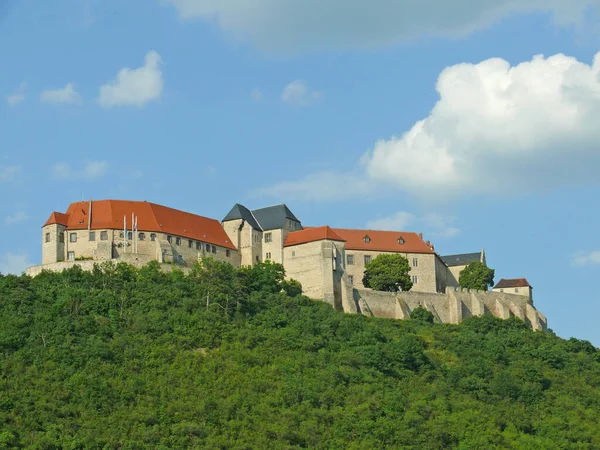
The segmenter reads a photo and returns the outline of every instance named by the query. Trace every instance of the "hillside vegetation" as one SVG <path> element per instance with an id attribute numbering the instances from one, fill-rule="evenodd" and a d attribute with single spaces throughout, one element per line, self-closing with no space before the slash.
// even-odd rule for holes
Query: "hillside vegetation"
<path id="1" fill-rule="evenodd" d="M 91 448 L 330 449 L 479 449 L 516 448 L 533 449 L 600 449 L 600 360 L 598 351 L 587 341 L 561 339 L 551 333 L 532 332 L 518 319 L 503 321 L 493 317 L 471 318 L 459 325 L 430 324 L 421 320 L 398 321 L 338 313 L 325 303 L 282 293 L 282 273 L 276 265 L 263 264 L 254 269 L 239 270 L 209 260 L 186 276 L 181 272 L 161 273 L 155 263 L 139 270 L 123 264 L 98 266 L 92 274 L 76 268 L 60 274 L 45 273 L 35 278 L 0 275 L 0 448 L 67 449 Z"/>

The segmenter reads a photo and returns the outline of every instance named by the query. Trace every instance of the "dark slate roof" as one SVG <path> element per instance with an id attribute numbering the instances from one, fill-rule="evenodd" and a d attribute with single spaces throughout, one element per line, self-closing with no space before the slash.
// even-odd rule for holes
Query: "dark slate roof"
<path id="1" fill-rule="evenodd" d="M 524 278 L 519 278 L 515 279 L 502 279 L 495 285 L 493 289 L 501 288 L 522 287 L 531 287 L 531 286 L 528 281 Z"/>
<path id="2" fill-rule="evenodd" d="M 254 229 L 263 231 L 283 228 L 287 218 L 300 223 L 299 220 L 285 204 L 258 209 L 252 211 L 237 202 L 231 210 L 221 222 L 239 219 L 242 219 L 249 223 Z"/>
<path id="3" fill-rule="evenodd" d="M 254 229 L 258 230 L 262 230 L 262 229 L 250 210 L 237 202 L 234 206 L 222 221 L 223 222 L 233 220 L 242 219 L 249 223 Z"/>
<path id="4" fill-rule="evenodd" d="M 253 209 L 252 213 L 262 227 L 262 230 L 266 230 L 279 229 L 285 226 L 286 219 L 290 219 L 297 222 L 300 222 L 285 204 L 273 206 L 254 210 Z"/>
<path id="5" fill-rule="evenodd" d="M 481 251 L 476 253 L 456 254 L 455 255 L 441 256 L 442 261 L 449 267 L 456 266 L 460 266 L 467 265 L 472 262 L 481 261 Z"/>

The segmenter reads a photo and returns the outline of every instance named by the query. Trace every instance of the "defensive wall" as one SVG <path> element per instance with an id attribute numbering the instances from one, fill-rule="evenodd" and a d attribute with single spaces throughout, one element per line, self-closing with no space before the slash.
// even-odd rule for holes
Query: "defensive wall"
<path id="1" fill-rule="evenodd" d="M 514 294 L 486 291 L 471 290 L 452 287 L 448 287 L 444 294 L 417 292 L 384 292 L 354 288 L 347 279 L 342 285 L 342 303 L 344 312 L 364 314 L 370 316 L 397 319 L 408 319 L 412 310 L 418 307 L 423 307 L 432 313 L 436 322 L 458 324 L 467 317 L 489 314 L 504 319 L 512 317 L 517 317 L 524 321 L 534 330 L 546 331 L 547 327 L 547 318 L 534 307 L 527 297 Z"/>

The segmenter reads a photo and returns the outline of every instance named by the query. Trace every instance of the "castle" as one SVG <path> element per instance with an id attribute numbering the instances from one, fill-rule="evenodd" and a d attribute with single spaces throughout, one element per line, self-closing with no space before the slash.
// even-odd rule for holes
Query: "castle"
<path id="1" fill-rule="evenodd" d="M 42 228 L 42 264 L 27 269 L 26 273 L 35 276 L 43 270 L 61 271 L 75 264 L 88 268 L 101 261 L 123 261 L 140 266 L 154 259 L 163 265 L 189 267 L 204 257 L 210 257 L 240 267 L 267 260 L 284 265 L 286 276 L 301 282 L 305 296 L 326 301 L 339 310 L 404 319 L 415 306 L 423 306 L 432 311 L 439 321 L 457 323 L 467 316 L 488 313 L 505 318 L 516 316 L 525 320 L 535 329 L 546 329 L 546 318 L 533 307 L 532 289 L 526 279 L 503 279 L 489 292 L 465 292 L 458 287 L 459 273 L 472 261 L 485 262 L 485 252 L 440 256 L 429 241 L 424 241 L 421 233 L 333 228 L 328 226 L 306 227 L 284 204 L 253 210 L 237 203 L 221 221 L 143 201 L 105 200 L 94 201 L 73 202 L 65 213 L 53 212 Z M 365 288 L 362 283 L 365 265 L 378 256 L 387 253 L 397 253 L 407 258 L 411 267 L 410 274 L 414 286 L 409 292 L 391 293 L 378 293 Z"/>

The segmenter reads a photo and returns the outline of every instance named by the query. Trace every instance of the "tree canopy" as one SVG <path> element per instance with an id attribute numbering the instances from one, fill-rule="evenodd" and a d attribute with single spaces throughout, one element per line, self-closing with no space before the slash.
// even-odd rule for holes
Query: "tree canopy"
<path id="1" fill-rule="evenodd" d="M 413 283 L 409 275 L 410 269 L 408 259 L 399 254 L 380 254 L 370 262 L 366 264 L 363 279 L 363 284 L 365 287 L 380 291 L 395 292 L 400 290 L 405 291 L 409 291 L 412 287 Z"/>
<path id="2" fill-rule="evenodd" d="M 495 270 L 489 268 L 483 262 L 475 261 L 468 264 L 459 274 L 459 283 L 460 287 L 486 291 L 494 285 L 494 281 Z"/>
<path id="3" fill-rule="evenodd" d="M 186 275 L 179 270 L 164 274 L 154 262 L 139 270 L 125 264 L 103 264 L 86 273 L 76 266 L 62 273 L 43 273 L 35 278 L 0 275 L 0 448 L 62 449 L 255 448 L 365 449 L 394 448 L 423 449 L 600 448 L 600 353 L 591 343 L 573 338 L 564 341 L 551 332 L 533 332 L 518 318 L 470 317 L 458 326 L 418 320 L 399 321 L 338 312 L 326 303 L 299 296 L 292 298 L 273 286 L 283 282 L 276 267 L 265 266 L 252 273 L 209 259 Z M 259 274 L 263 284 L 254 281 Z"/>

